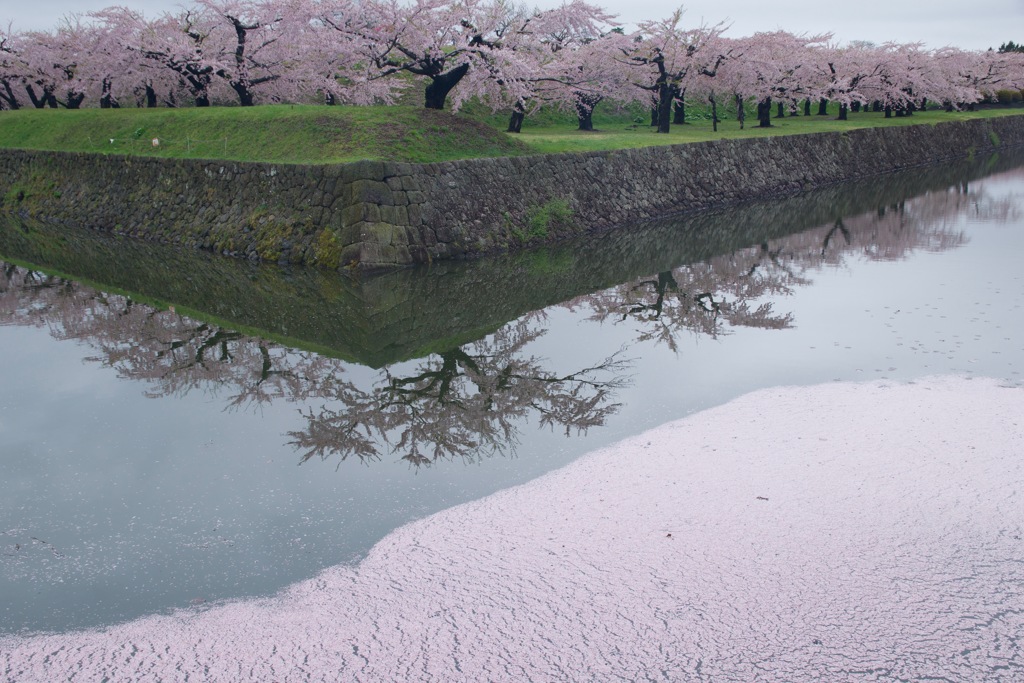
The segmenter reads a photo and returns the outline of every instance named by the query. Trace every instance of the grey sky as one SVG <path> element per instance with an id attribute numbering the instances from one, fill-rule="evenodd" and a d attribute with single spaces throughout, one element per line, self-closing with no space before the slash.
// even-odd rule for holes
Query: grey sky
<path id="1" fill-rule="evenodd" d="M 1024 0 L 930 0 L 926 3 L 895 0 L 734 0 L 728 3 L 717 0 L 692 0 L 683 4 L 686 9 L 685 20 L 693 24 L 726 21 L 732 25 L 726 35 L 738 37 L 761 31 L 783 29 L 799 33 L 833 32 L 839 41 L 864 40 L 875 42 L 924 42 L 930 49 L 952 44 L 967 49 L 986 49 L 1010 40 L 1024 43 Z M 84 12 L 116 4 L 125 5 L 155 16 L 162 11 L 175 9 L 180 3 L 175 0 L 43 0 L 29 1 L 7 0 L 0 16 L 3 26 L 12 21 L 16 30 L 51 29 L 64 14 L 75 12 Z M 663 0 L 596 0 L 597 4 L 618 15 L 628 28 L 637 21 L 666 17 L 679 5 Z M 557 0 L 532 0 L 542 7 L 554 6 Z"/>

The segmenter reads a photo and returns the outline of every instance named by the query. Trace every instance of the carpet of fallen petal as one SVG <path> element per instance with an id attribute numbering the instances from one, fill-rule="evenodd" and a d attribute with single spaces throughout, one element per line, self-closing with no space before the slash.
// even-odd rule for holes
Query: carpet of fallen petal
<path id="1" fill-rule="evenodd" d="M 527 484 L 436 514 L 393 531 L 358 564 L 332 567 L 269 598 L 211 604 L 89 631 L 0 638 L 0 679 L 21 683 L 63 680 L 160 681 L 904 681 L 1024 681 L 1024 389 L 1003 386 L 997 380 L 938 377 L 910 383 L 883 382 L 775 388 L 756 392 L 603 449 Z"/>

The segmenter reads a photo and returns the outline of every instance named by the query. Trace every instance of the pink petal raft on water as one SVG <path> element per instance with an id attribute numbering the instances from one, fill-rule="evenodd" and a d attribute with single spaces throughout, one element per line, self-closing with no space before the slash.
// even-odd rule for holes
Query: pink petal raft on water
<path id="1" fill-rule="evenodd" d="M 99 680 L 200 681 L 817 681 L 882 680 L 1023 681 L 1024 671 L 1024 391 L 987 379 L 935 378 L 913 384 L 869 383 L 764 390 L 615 444 L 537 480 L 404 526 L 383 539 L 359 565 L 334 567 L 271 598 L 231 603 L 82 632 L 0 639 L 0 673 L 9 681 Z"/>

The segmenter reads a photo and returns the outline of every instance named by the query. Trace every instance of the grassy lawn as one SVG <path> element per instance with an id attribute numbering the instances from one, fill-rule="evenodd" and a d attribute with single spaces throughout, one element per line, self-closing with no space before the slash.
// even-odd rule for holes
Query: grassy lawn
<path id="1" fill-rule="evenodd" d="M 673 125 L 669 135 L 654 133 L 642 111 L 622 109 L 595 115 L 593 132 L 578 132 L 574 118 L 549 112 L 527 120 L 520 135 L 503 133 L 507 117 L 468 109 L 456 115 L 410 106 L 378 107 L 343 107 L 274 105 L 248 108 L 229 107 L 158 109 L 0 111 L 0 147 L 189 158 L 204 158 L 285 163 L 333 163 L 369 159 L 421 162 L 542 153 L 608 150 L 712 140 L 846 130 L 872 126 L 899 126 L 1019 114 L 1024 110 L 999 108 L 968 112 L 926 111 L 907 117 L 885 119 L 880 112 L 849 113 L 849 121 L 835 121 L 835 114 L 774 118 L 772 128 L 758 128 L 756 118 L 750 117 L 742 131 L 734 119 L 722 120 L 714 133 L 704 111 L 696 111 L 687 125 Z"/>
<path id="2" fill-rule="evenodd" d="M 0 112 L 0 147 L 188 158 L 203 158 L 290 163 L 332 163 L 370 159 L 386 159 L 421 162 L 528 153 L 527 147 L 477 120 L 413 107 L 345 107 L 273 105 L 244 108 L 232 107 L 142 109 L 24 110 Z"/>
<path id="3" fill-rule="evenodd" d="M 553 123 L 531 128 L 524 124 L 520 138 L 535 152 L 574 152 L 621 149 L 724 139 L 747 138 L 835 131 L 845 131 L 860 128 L 882 126 L 901 126 L 1019 114 L 1024 114 L 1024 109 L 991 109 L 972 112 L 947 112 L 937 109 L 924 112 L 916 112 L 913 116 L 885 119 L 882 113 L 867 112 L 849 113 L 847 122 L 836 120 L 836 113 L 831 111 L 829 116 L 803 116 L 772 118 L 772 128 L 758 128 L 755 116 L 747 118 L 745 128 L 741 130 L 736 119 L 720 121 L 717 132 L 713 132 L 710 120 L 696 117 L 685 125 L 673 125 L 669 134 L 660 134 L 645 123 L 624 125 L 620 122 L 609 121 L 595 122 L 595 132 L 578 131 L 574 122 Z"/>

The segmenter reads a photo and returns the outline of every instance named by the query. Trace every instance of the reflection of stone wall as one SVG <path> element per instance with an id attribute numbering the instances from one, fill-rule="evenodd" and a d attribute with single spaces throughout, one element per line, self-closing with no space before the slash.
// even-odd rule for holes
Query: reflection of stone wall
<path id="1" fill-rule="evenodd" d="M 0 189 L 4 210 L 49 223 L 77 225 L 154 240 L 194 245 L 234 255 L 282 261 L 383 267 L 516 249 L 521 246 L 565 240 L 571 235 L 658 216 L 794 194 L 803 190 L 1024 143 L 1024 115 L 961 122 L 743 140 L 729 140 L 620 151 L 469 160 L 431 164 L 364 162 L 335 166 L 272 165 L 0 150 Z"/>
<path id="2" fill-rule="evenodd" d="M 867 244 L 861 237 L 870 234 L 871 253 L 876 257 L 892 254 L 885 245 L 913 248 L 936 245 L 919 239 L 939 232 L 942 225 L 958 225 L 955 217 L 969 210 L 973 216 L 992 210 L 982 194 L 966 191 L 976 178 L 1024 166 L 1024 147 L 1000 154 L 859 180 L 789 198 L 636 224 L 600 235 L 585 235 L 551 248 L 529 250 L 496 258 L 444 263 L 357 277 L 344 277 L 316 268 L 269 266 L 216 257 L 203 251 L 159 246 L 133 240 L 115 239 L 101 233 L 0 218 L 0 257 L 40 266 L 83 280 L 102 290 L 129 293 L 133 299 L 175 305 L 178 311 L 214 324 L 376 367 L 453 348 L 477 339 L 524 314 L 591 293 L 768 242 L 786 245 L 788 263 L 800 271 Z M 854 234 L 850 244 L 837 233 L 826 257 L 821 239 L 841 218 Z M 896 234 L 879 228 L 893 225 L 893 215 L 907 221 Z M 921 215 L 936 221 L 936 229 L 920 230 Z M 911 199 L 912 211 L 903 212 L 905 200 L 920 196 L 922 201 Z M 804 255 L 794 264 L 793 253 Z"/>

